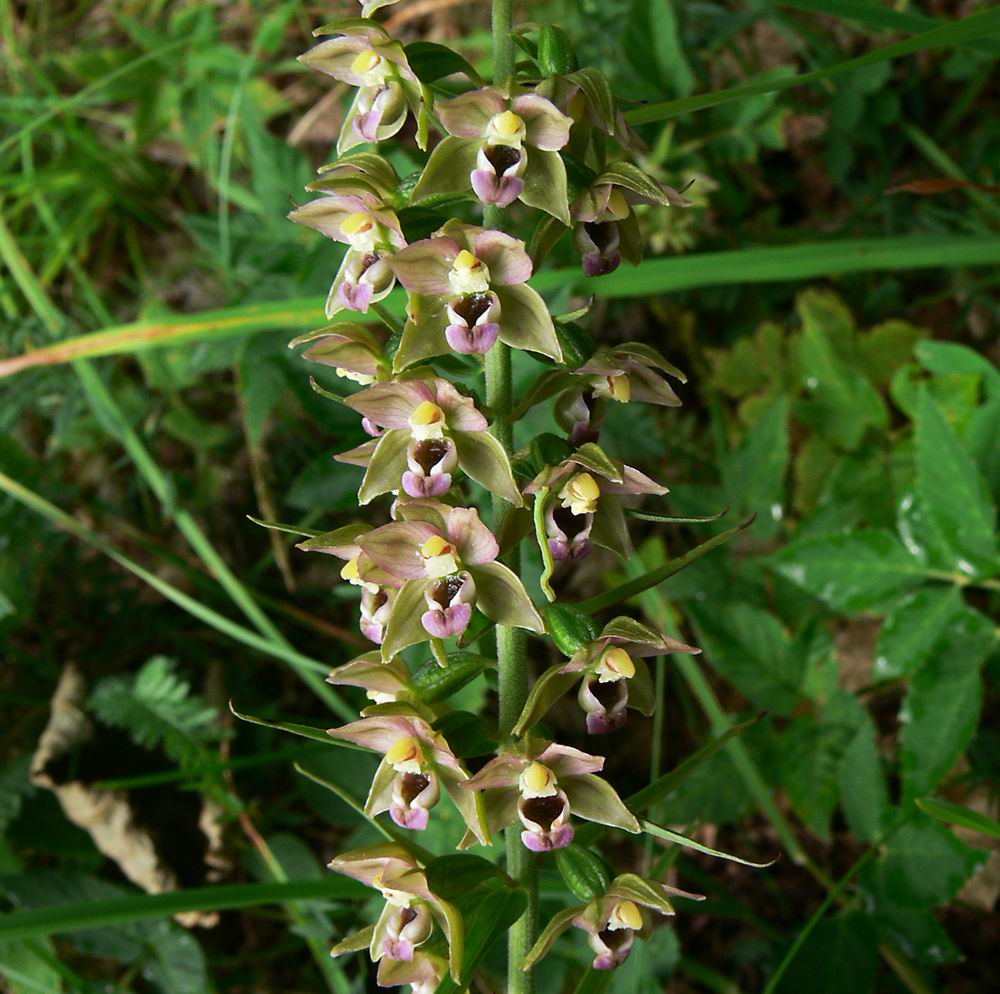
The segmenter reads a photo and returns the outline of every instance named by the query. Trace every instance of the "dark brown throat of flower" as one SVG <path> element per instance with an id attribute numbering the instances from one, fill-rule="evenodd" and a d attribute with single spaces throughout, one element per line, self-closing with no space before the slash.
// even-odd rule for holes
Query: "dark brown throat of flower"
<path id="1" fill-rule="evenodd" d="M 484 149 L 485 156 L 492 166 L 498 176 L 504 175 L 505 171 L 520 162 L 520 151 L 508 145 L 493 145 Z"/>
<path id="2" fill-rule="evenodd" d="M 415 446 L 413 452 L 413 458 L 421 467 L 424 473 L 429 475 L 432 469 L 444 458 L 448 451 L 449 443 L 442 439 L 431 439 L 418 442 Z"/>
<path id="3" fill-rule="evenodd" d="M 452 303 L 452 310 L 464 320 L 470 328 L 475 326 L 476 322 L 490 307 L 492 299 L 488 293 L 473 293 L 464 295 Z"/>
<path id="4" fill-rule="evenodd" d="M 362 261 L 359 276 L 363 274 L 380 260 L 380 256 L 375 253 L 369 253 L 364 256 Z"/>
<path id="5" fill-rule="evenodd" d="M 627 943 L 631 936 L 631 931 L 628 929 L 622 929 L 614 930 L 606 928 L 598 933 L 600 938 L 608 948 L 614 951 Z"/>
<path id="6" fill-rule="evenodd" d="M 532 798 L 526 800 L 522 807 L 523 814 L 531 821 L 541 826 L 544 831 L 550 830 L 552 823 L 563 811 L 563 800 L 557 795 Z"/>
<path id="7" fill-rule="evenodd" d="M 452 600 L 460 591 L 465 580 L 461 574 L 453 574 L 437 581 L 431 592 L 431 598 L 444 608 L 450 606 Z"/>
<path id="8" fill-rule="evenodd" d="M 400 909 L 400 922 L 402 927 L 404 927 L 411 922 L 417 917 L 417 912 L 413 908 L 408 907 Z"/>
<path id="9" fill-rule="evenodd" d="M 579 533 L 585 529 L 589 521 L 589 515 L 583 514 L 579 515 L 575 514 L 568 508 L 559 507 L 554 510 L 553 519 L 570 541 Z"/>
<path id="10" fill-rule="evenodd" d="M 430 778 L 424 774 L 414 773 L 404 773 L 402 777 L 401 795 L 405 803 L 408 805 L 430 784 Z"/>
<path id="11" fill-rule="evenodd" d="M 627 689 L 624 685 L 624 681 L 610 681 L 602 684 L 596 678 L 588 683 L 588 688 L 591 693 L 607 710 L 617 704 L 625 696 Z"/>
<path id="12" fill-rule="evenodd" d="M 601 252 L 607 251 L 613 246 L 615 238 L 618 233 L 617 222 L 586 222 L 584 226 L 588 235 Z"/>

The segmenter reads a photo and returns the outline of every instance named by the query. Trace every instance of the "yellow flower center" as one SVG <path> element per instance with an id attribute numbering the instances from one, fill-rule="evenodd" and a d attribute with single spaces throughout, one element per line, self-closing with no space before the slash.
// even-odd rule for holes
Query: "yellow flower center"
<path id="1" fill-rule="evenodd" d="M 509 145 L 519 149 L 526 135 L 526 129 L 524 121 L 516 114 L 508 110 L 494 116 L 490 121 L 487 130 L 487 140 L 494 144 Z"/>
<path id="2" fill-rule="evenodd" d="M 348 215 L 341 223 L 339 227 L 340 232 L 346 235 L 354 235 L 368 231 L 373 227 L 373 222 L 367 213 L 359 211 Z"/>
<path id="3" fill-rule="evenodd" d="M 371 49 L 366 49 L 359 53 L 352 62 L 350 69 L 353 74 L 363 75 L 378 67 L 382 60 L 381 56 Z"/>
<path id="4" fill-rule="evenodd" d="M 598 682 L 603 683 L 616 682 L 622 679 L 629 679 L 635 675 L 635 664 L 629 654 L 623 649 L 619 647 L 611 647 L 605 651 L 597 666 Z"/>
<path id="5" fill-rule="evenodd" d="M 352 558 L 346 562 L 339 572 L 342 579 L 354 585 L 359 586 L 368 591 L 373 593 L 378 590 L 378 585 L 367 581 L 362 578 L 359 572 L 359 555 Z"/>
<path id="6" fill-rule="evenodd" d="M 534 762 L 525 768 L 520 777 L 519 787 L 523 796 L 529 798 L 551 796 L 557 793 L 557 779 L 550 769 L 538 762 Z"/>
<path id="7" fill-rule="evenodd" d="M 488 290 L 490 276 L 488 268 L 481 260 L 470 251 L 462 249 L 454 259 L 449 276 L 449 281 L 452 291 L 458 294 L 482 293 Z"/>
<path id="8" fill-rule="evenodd" d="M 420 554 L 424 559 L 427 576 L 437 578 L 450 575 L 458 570 L 457 548 L 439 535 L 432 535 L 421 545 Z"/>
<path id="9" fill-rule="evenodd" d="M 623 373 L 608 377 L 609 394 L 611 398 L 621 403 L 627 403 L 630 399 L 631 394 L 629 377 Z"/>
<path id="10" fill-rule="evenodd" d="M 607 212 L 616 220 L 622 220 L 628 216 L 630 212 L 630 207 L 621 191 L 617 189 L 613 189 L 609 197 L 607 208 Z"/>
<path id="11" fill-rule="evenodd" d="M 431 401 L 422 401 L 412 412 L 409 418 L 411 434 L 416 440 L 442 439 L 445 425 L 445 415 L 441 408 Z"/>
<path id="12" fill-rule="evenodd" d="M 419 772 L 423 758 L 422 752 L 418 740 L 411 736 L 404 736 L 395 740 L 385 754 L 385 760 L 399 772 Z"/>
<path id="13" fill-rule="evenodd" d="M 635 903 L 629 900 L 623 900 L 616 905 L 609 918 L 608 928 L 612 930 L 628 929 L 637 930 L 642 929 L 642 921 L 641 914 Z"/>
<path id="14" fill-rule="evenodd" d="M 592 475 L 586 472 L 575 474 L 558 494 L 564 508 L 569 508 L 574 515 L 579 515 L 592 513 L 596 510 L 597 502 L 600 496 L 600 487 Z"/>

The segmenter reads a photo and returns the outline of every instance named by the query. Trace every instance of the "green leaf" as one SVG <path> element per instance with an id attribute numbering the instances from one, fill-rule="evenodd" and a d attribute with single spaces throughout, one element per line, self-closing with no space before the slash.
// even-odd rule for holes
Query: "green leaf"
<path id="1" fill-rule="evenodd" d="M 244 721 L 307 738 L 329 745 L 354 749 L 363 751 L 360 747 L 348 742 L 335 739 L 328 735 L 325 729 L 296 723 L 270 720 L 239 712 L 230 701 L 230 709 L 234 716 Z"/>
<path id="2" fill-rule="evenodd" d="M 798 702 L 804 670 L 804 660 L 790 650 L 791 642 L 780 621 L 768 612 L 746 603 L 735 602 L 704 604 L 692 600 L 686 606 L 705 658 L 757 707 L 779 714 L 789 714 Z"/>
<path id="3" fill-rule="evenodd" d="M 694 85 L 694 76 L 685 58 L 679 35 L 679 28 L 672 0 L 632 0 L 626 22 L 622 43 L 624 53 L 635 72 L 648 83 L 653 92 L 665 92 L 685 96 L 691 93 Z"/>
<path id="4" fill-rule="evenodd" d="M 563 663 L 556 663 L 541 674 L 533 683 L 523 709 L 512 731 L 512 735 L 519 736 L 543 719 L 551 707 L 569 691 L 581 678 L 581 672 L 561 673 Z"/>
<path id="5" fill-rule="evenodd" d="M 953 431 L 924 387 L 920 392 L 915 426 L 914 445 L 917 493 L 929 523 L 952 554 L 952 569 L 971 577 L 992 576 L 1000 569 L 1000 554 L 996 533 L 996 510 L 986 485 L 972 460 L 960 446 Z"/>
<path id="6" fill-rule="evenodd" d="M 604 861 L 596 854 L 589 849 L 576 843 L 571 844 L 556 851 L 555 860 L 557 868 L 566 886 L 577 899 L 586 902 L 603 896 L 611 884 L 611 875 Z"/>
<path id="7" fill-rule="evenodd" d="M 429 84 L 447 76 L 459 73 L 463 74 L 475 84 L 482 84 L 482 79 L 471 64 L 458 53 L 440 44 L 424 41 L 418 41 L 403 46 L 411 69 L 421 82 Z"/>
<path id="8" fill-rule="evenodd" d="M 772 538 L 777 532 L 785 513 L 785 489 L 784 482 L 789 460 L 788 413 L 788 400 L 782 396 L 766 409 L 738 446 L 720 457 L 720 470 L 728 503 L 744 512 L 757 514 L 752 531 L 760 539 Z"/>
<path id="9" fill-rule="evenodd" d="M 967 745 L 976 729 L 982 700 L 982 684 L 979 671 L 983 661 L 995 644 L 994 625 L 983 615 L 967 607 L 936 643 L 930 658 L 913 678 L 900 710 L 900 761 L 904 802 L 929 792 L 952 767 Z"/>
<path id="10" fill-rule="evenodd" d="M 465 853 L 450 853 L 445 855 L 436 857 L 426 865 L 425 873 L 429 888 L 433 894 L 447 900 L 457 899 L 487 881 L 495 879 L 510 885 L 510 881 L 495 864 L 482 857 Z"/>
<path id="11" fill-rule="evenodd" d="M 777 988 L 777 994 L 802 994 L 805 990 L 811 994 L 867 994 L 872 990 L 878 961 L 878 937 L 872 920 L 864 913 L 857 911 L 846 911 L 820 922 L 795 955 Z"/>
<path id="12" fill-rule="evenodd" d="M 875 870 L 875 878 L 881 892 L 889 895 L 902 906 L 914 908 L 936 907 L 948 902 L 986 859 L 986 854 L 964 844 L 950 831 L 929 818 L 922 817 L 905 824 L 887 841 L 884 854 Z"/>
<path id="13" fill-rule="evenodd" d="M 871 50 L 860 56 L 832 65 L 791 77 L 756 81 L 717 91 L 648 105 L 628 112 L 625 117 L 630 123 L 640 124 L 663 120 L 748 96 L 790 88 L 831 78 L 841 74 L 853 72 L 866 66 L 911 54 L 980 39 L 1000 29 L 1000 11 L 986 10 L 979 13 L 922 33 L 905 40 Z"/>
<path id="14" fill-rule="evenodd" d="M 905 596 L 890 612 L 881 626 L 874 658 L 874 677 L 885 680 L 914 675 L 929 659 L 939 638 L 949 629 L 963 609 L 963 601 L 959 589 L 927 586 Z"/>
<path id="15" fill-rule="evenodd" d="M 853 834 L 863 841 L 873 843 L 880 838 L 888 823 L 890 810 L 889 792 L 882 758 L 878 750 L 875 725 L 868 713 L 864 710 L 860 723 L 843 753 L 837 769 L 840 799 L 846 821 Z"/>
<path id="16" fill-rule="evenodd" d="M 974 375 L 981 378 L 988 396 L 1000 396 L 1000 371 L 984 356 L 967 346 L 952 342 L 926 340 L 919 343 L 914 349 L 914 353 L 921 366 L 929 372 L 939 375 L 957 374 Z"/>
<path id="17" fill-rule="evenodd" d="M 448 657 L 448 666 L 443 668 L 432 658 L 413 673 L 410 683 L 422 701 L 426 703 L 436 703 L 444 700 L 464 687 L 486 669 L 496 667 L 496 661 L 487 657 L 465 652 L 451 652 Z"/>
<path id="18" fill-rule="evenodd" d="M 888 598 L 916 587 L 928 578 L 929 572 L 918 560 L 914 559 L 891 533 L 881 530 L 859 530 L 848 533 L 811 536 L 792 543 L 773 557 L 772 562 L 781 575 L 825 602 L 836 611 L 854 613 L 877 608 Z"/>
<path id="19" fill-rule="evenodd" d="M 122 925 L 137 921 L 169 917 L 182 912 L 223 910 L 258 906 L 295 900 L 320 900 L 362 898 L 368 895 L 367 888 L 351 879 L 332 875 L 319 880 L 290 881 L 278 883 L 219 885 L 173 891 L 153 895 L 147 894 L 53 905 L 8 913 L 0 917 L 0 940 L 11 940 Z"/>
<path id="20" fill-rule="evenodd" d="M 760 863 L 749 861 L 733 855 L 708 847 L 685 836 L 643 819 L 639 821 L 643 831 L 653 836 L 702 853 L 729 861 L 756 868 L 765 868 L 774 864 L 778 857 L 767 862 Z"/>
<path id="21" fill-rule="evenodd" d="M 927 797 L 915 800 L 919 809 L 937 820 L 951 825 L 955 825 L 1000 840 L 1000 822 L 976 810 L 938 798 Z"/>
<path id="22" fill-rule="evenodd" d="M 571 224 L 569 212 L 567 175 L 565 165 L 558 152 L 533 147 L 528 154 L 528 162 L 523 176 L 524 186 L 519 199 L 527 205 L 544 211 L 557 219 L 567 227 Z"/>

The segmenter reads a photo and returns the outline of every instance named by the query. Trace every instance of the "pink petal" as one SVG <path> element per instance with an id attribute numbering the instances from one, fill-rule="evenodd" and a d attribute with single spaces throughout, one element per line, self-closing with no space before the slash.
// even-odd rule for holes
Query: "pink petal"
<path id="1" fill-rule="evenodd" d="M 448 538 L 457 548 L 463 562 L 471 566 L 480 565 L 493 562 L 499 554 L 499 546 L 493 534 L 482 522 L 477 511 L 472 508 L 454 508 L 448 516 Z"/>
<path id="2" fill-rule="evenodd" d="M 567 777 L 573 777 L 601 771 L 605 761 L 604 757 L 591 755 L 575 748 L 552 743 L 536 757 L 538 762 L 550 768 L 559 781 Z"/>
<path id="3" fill-rule="evenodd" d="M 473 399 L 462 395 L 450 382 L 437 378 L 433 383 L 436 394 L 436 402 L 445 413 L 448 428 L 457 431 L 482 431 L 487 429 L 488 423 L 486 419 L 476 408 Z"/>
<path id="4" fill-rule="evenodd" d="M 622 483 L 616 484 L 605 480 L 601 481 L 601 491 L 616 494 L 645 494 L 662 495 L 668 493 L 668 488 L 657 483 L 649 477 L 632 467 L 624 466 L 624 470 Z"/>
<path id="5" fill-rule="evenodd" d="M 418 579 L 426 576 L 425 562 L 418 552 L 425 541 L 439 532 L 431 525 L 417 520 L 387 524 L 368 533 L 359 539 L 359 545 L 378 566 L 400 579 Z"/>
<path id="6" fill-rule="evenodd" d="M 435 394 L 425 382 L 414 380 L 395 383 L 387 383 L 372 385 L 345 398 L 345 403 L 375 423 L 386 428 L 399 429 L 409 429 L 409 416 L 424 401 L 433 400 Z"/>
<path id="7" fill-rule="evenodd" d="M 411 292 L 424 295 L 432 295 L 450 292 L 449 275 L 451 264 L 460 251 L 459 245 L 450 238 L 436 237 L 415 242 L 386 260 L 404 287 Z"/>
<path id="8" fill-rule="evenodd" d="M 524 242 L 499 231 L 485 230 L 476 234 L 473 239 L 473 253 L 485 263 L 489 270 L 491 284 L 503 286 L 524 283 L 529 279 L 532 273 L 532 266 L 530 258 L 525 250 Z"/>
<path id="9" fill-rule="evenodd" d="M 338 728 L 328 730 L 327 734 L 336 739 L 353 743 L 376 752 L 385 753 L 398 738 L 405 736 L 414 736 L 413 724 L 407 718 L 400 716 L 379 716 L 361 719 Z"/>
<path id="10" fill-rule="evenodd" d="M 561 112 L 548 100 L 535 94 L 526 94 L 513 99 L 512 110 L 526 123 L 526 143 L 548 151 L 557 151 L 565 146 L 569 140 L 569 133 L 573 122 L 571 118 Z"/>
<path id="11" fill-rule="evenodd" d="M 351 72 L 350 67 L 359 53 L 369 47 L 367 39 L 359 36 L 342 36 L 321 42 L 299 57 L 297 60 L 308 66 L 353 86 L 360 86 L 364 81 L 360 75 Z"/>
<path id="12" fill-rule="evenodd" d="M 485 137 L 490 119 L 506 109 L 505 100 L 494 90 L 487 88 L 463 94 L 450 100 L 435 103 L 435 109 L 444 127 L 452 136 L 470 139 Z"/>
<path id="13" fill-rule="evenodd" d="M 491 760 L 477 773 L 462 785 L 465 789 L 474 790 L 492 790 L 500 788 L 506 788 L 517 787 L 520 775 L 530 761 L 526 758 L 505 753 Z"/>

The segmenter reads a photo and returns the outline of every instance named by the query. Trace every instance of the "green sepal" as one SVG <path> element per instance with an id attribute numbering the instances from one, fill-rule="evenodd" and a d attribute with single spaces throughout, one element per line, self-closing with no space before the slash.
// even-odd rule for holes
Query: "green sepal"
<path id="1" fill-rule="evenodd" d="M 544 928 L 533 946 L 526 956 L 522 965 L 523 970 L 528 970 L 547 953 L 555 941 L 572 923 L 573 918 L 585 910 L 585 906 L 579 906 L 566 909 L 557 913 Z"/>
<path id="2" fill-rule="evenodd" d="M 471 173 L 475 168 L 478 146 L 477 142 L 448 135 L 434 148 L 410 197 L 410 203 L 417 204 L 436 196 L 451 195 L 469 190 L 471 186 Z"/>
<path id="3" fill-rule="evenodd" d="M 580 446 L 573 454 L 572 458 L 581 466 L 592 471 L 614 483 L 623 483 L 622 471 L 620 465 L 610 458 L 599 445 L 593 442 L 587 442 Z"/>
<path id="4" fill-rule="evenodd" d="M 455 432 L 452 437 L 461 467 L 466 474 L 486 489 L 514 506 L 523 506 L 523 500 L 514 478 L 509 458 L 502 444 L 488 431 L 474 432 Z"/>
<path id="5" fill-rule="evenodd" d="M 563 352 L 563 363 L 568 369 L 573 370 L 580 368 L 592 357 L 596 349 L 596 341 L 592 333 L 573 322 L 562 323 L 556 322 L 556 334 Z"/>
<path id="6" fill-rule="evenodd" d="M 405 429 L 389 429 L 379 438 L 364 476 L 358 495 L 359 504 L 365 505 L 375 498 L 387 492 L 399 489 L 401 477 L 406 470 L 406 451 L 410 438 L 410 433 Z"/>
<path id="7" fill-rule="evenodd" d="M 582 671 L 578 671 L 566 673 L 562 672 L 563 663 L 556 663 L 545 671 L 533 684 L 521 714 L 512 731 L 515 736 L 519 736 L 539 722 L 553 705 L 573 687 L 582 677 Z M 548 609 L 543 609 L 544 614 Z"/>
<path id="8" fill-rule="evenodd" d="M 523 178 L 524 186 L 519 198 L 523 203 L 546 212 L 559 220 L 568 228 L 571 224 L 569 211 L 568 184 L 565 164 L 558 152 L 545 150 L 532 147 L 528 153 L 528 159 Z"/>
<path id="9" fill-rule="evenodd" d="M 296 547 L 302 551 L 317 552 L 332 554 L 333 549 L 356 544 L 359 537 L 371 530 L 372 526 L 365 523 L 355 522 L 330 531 L 318 534 L 300 543 Z"/>
<path id="10" fill-rule="evenodd" d="M 565 75 L 566 80 L 579 86 L 587 98 L 608 134 L 614 135 L 616 113 L 615 102 L 610 85 L 604 74 L 597 69 L 585 67 Z"/>
<path id="11" fill-rule="evenodd" d="M 371 924 L 347 937 L 332 947 L 329 954 L 333 958 L 349 953 L 367 949 L 371 944 L 375 926 Z"/>
<path id="12" fill-rule="evenodd" d="M 346 17 L 331 21 L 312 30 L 313 37 L 319 37 L 329 35 L 343 35 L 363 31 L 375 31 L 383 35 L 387 39 L 391 38 L 388 32 L 378 23 L 370 19 L 362 17 Z"/>
<path id="13" fill-rule="evenodd" d="M 567 33 L 561 27 L 545 24 L 540 26 L 538 33 L 536 61 L 543 74 L 547 76 L 563 75 L 576 70 L 577 62 L 575 51 Z"/>
<path id="14" fill-rule="evenodd" d="M 573 843 L 556 851 L 555 860 L 557 868 L 566 886 L 577 899 L 587 902 L 604 896 L 611 884 L 611 875 L 605 862 L 595 853 L 586 847 Z"/>

